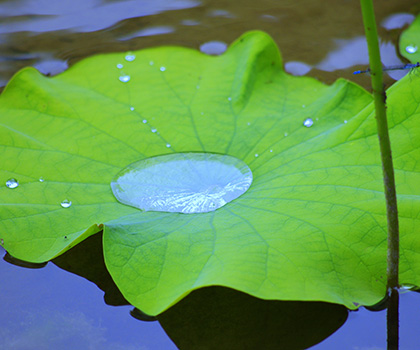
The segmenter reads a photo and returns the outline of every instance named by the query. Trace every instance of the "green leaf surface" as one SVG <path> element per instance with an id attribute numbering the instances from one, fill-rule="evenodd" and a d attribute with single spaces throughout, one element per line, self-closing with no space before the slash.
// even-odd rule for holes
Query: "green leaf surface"
<path id="1" fill-rule="evenodd" d="M 402 56 L 406 58 L 413 63 L 420 62 L 420 16 L 418 15 L 415 19 L 410 25 L 409 28 L 404 31 L 401 35 L 399 43 L 399 50 Z"/>
<path id="2" fill-rule="evenodd" d="M 9 253 L 19 259 L 40 262 L 57 256 L 103 227 L 104 256 L 109 272 L 127 300 L 147 314 L 157 315 L 197 288 L 221 284 L 264 299 L 329 301 L 355 309 L 357 304 L 372 305 L 384 298 L 386 283 L 386 222 L 381 165 L 371 95 L 358 86 L 342 78 L 329 87 L 311 78 L 290 76 L 283 71 L 280 53 L 271 38 L 262 32 L 248 32 L 233 43 L 225 54 L 215 57 L 181 47 L 165 47 L 136 51 L 134 61 L 126 61 L 122 53 L 101 55 L 83 60 L 58 77 L 46 78 L 33 69 L 24 69 L 11 80 L 0 99 L 2 154 L 0 166 L 1 182 L 15 177 L 20 185 L 13 190 L 4 186 L 0 189 L 0 237 Z M 119 203 L 113 195 L 110 184 L 115 175 L 130 164 L 146 158 L 178 152 L 208 152 L 228 155 L 244 161 L 253 172 L 253 183 L 245 194 L 213 212 L 194 214 L 147 212 Z M 396 175 L 401 227 L 400 282 L 420 285 L 420 242 L 417 228 L 420 224 L 420 77 L 403 78 L 388 91 L 388 115 Z M 60 204 L 65 198 L 72 201 L 70 208 L 62 208 Z M 314 122 L 311 127 L 303 126 L 308 117 Z M 119 76 L 130 76 L 129 82 L 120 82 Z"/>

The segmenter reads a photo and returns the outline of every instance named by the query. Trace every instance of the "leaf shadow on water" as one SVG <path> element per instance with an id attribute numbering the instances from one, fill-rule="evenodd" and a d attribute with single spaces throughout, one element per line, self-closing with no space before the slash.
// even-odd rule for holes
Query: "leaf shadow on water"
<path id="1" fill-rule="evenodd" d="M 158 320 L 168 335 L 180 349 L 254 349 L 258 348 L 277 349 L 281 346 L 288 349 L 298 349 L 307 348 L 320 342 L 332 334 L 344 324 L 348 315 L 348 309 L 341 305 L 322 302 L 278 301 L 262 300 L 229 288 L 217 286 L 212 286 L 193 291 L 187 297 L 154 318 L 147 315 L 135 308 L 131 313 L 133 317 L 146 321 Z M 129 305 L 112 279 L 105 265 L 102 244 L 102 231 L 90 237 L 51 262 L 62 269 L 82 277 L 96 284 L 104 293 L 104 300 L 106 304 L 114 306 Z M 13 258 L 7 254 L 3 260 L 16 265 L 33 268 L 42 268 L 46 264 L 32 264 Z"/>

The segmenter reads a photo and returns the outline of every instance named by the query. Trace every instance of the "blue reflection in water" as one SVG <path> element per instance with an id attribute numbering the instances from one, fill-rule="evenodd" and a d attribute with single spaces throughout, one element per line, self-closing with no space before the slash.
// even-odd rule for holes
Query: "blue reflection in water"
<path id="1" fill-rule="evenodd" d="M 130 316 L 131 306 L 110 307 L 103 302 L 103 292 L 93 284 L 78 276 L 63 271 L 50 262 L 45 268 L 37 269 L 27 269 L 12 265 L 0 260 L 0 275 L 2 279 L 0 286 L 0 302 L 1 306 L 0 321 L 0 349 L 56 349 L 71 350 L 75 349 L 126 350 L 166 349 L 171 350 L 177 349 L 163 330 L 158 322 L 141 322 Z M 0 257 L 4 256 L 4 249 L 0 247 Z"/>

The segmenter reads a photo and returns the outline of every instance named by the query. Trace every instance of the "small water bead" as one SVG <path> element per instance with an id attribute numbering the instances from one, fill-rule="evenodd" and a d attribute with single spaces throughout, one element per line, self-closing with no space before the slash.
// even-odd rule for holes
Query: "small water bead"
<path id="1" fill-rule="evenodd" d="M 258 157 L 260 155 L 257 153 L 256 152 L 255 157 Z"/>
<path id="2" fill-rule="evenodd" d="M 136 110 L 135 109 L 135 108 L 131 106 L 130 109 L 132 111 Z"/>
<path id="3" fill-rule="evenodd" d="M 145 125 L 147 122 L 147 120 L 145 119 L 142 121 Z"/>
<path id="4" fill-rule="evenodd" d="M 287 137 L 288 135 L 287 131 L 286 133 L 285 131 L 284 136 Z"/>
<path id="5" fill-rule="evenodd" d="M 160 68 L 161 73 L 162 72 L 166 71 L 166 67 L 162 66 Z"/>
<path id="6" fill-rule="evenodd" d="M 170 148 L 171 146 L 168 142 L 166 145 L 167 148 Z"/>
<path id="7" fill-rule="evenodd" d="M 19 186 L 19 182 L 16 179 L 12 178 L 6 181 L 6 186 L 11 189 L 17 188 Z"/>
<path id="8" fill-rule="evenodd" d="M 123 65 L 119 63 L 119 64 L 116 65 L 118 69 L 122 69 L 123 67 Z"/>
<path id="9" fill-rule="evenodd" d="M 313 124 L 314 123 L 312 119 L 311 118 L 307 118 L 303 123 L 303 125 L 307 127 L 311 127 Z"/>
<path id="10" fill-rule="evenodd" d="M 252 124 L 249 122 L 247 122 L 247 125 L 250 126 Z"/>
<path id="11" fill-rule="evenodd" d="M 44 182 L 45 181 L 43 177 L 40 177 L 39 180 L 39 182 Z"/>
<path id="12" fill-rule="evenodd" d="M 346 120 L 344 120 L 344 124 L 347 124 L 349 122 Z"/>
<path id="13" fill-rule="evenodd" d="M 152 133 L 156 133 L 157 131 L 157 129 L 156 128 L 152 128 L 151 131 Z"/>
<path id="14" fill-rule="evenodd" d="M 129 53 L 127 53 L 125 57 L 125 60 L 129 62 L 130 62 L 134 61 L 136 57 L 135 54 Z"/>
<path id="15" fill-rule="evenodd" d="M 231 101 L 233 99 L 230 97 L 228 97 L 228 101 Z"/>
<path id="16" fill-rule="evenodd" d="M 124 83 L 125 83 L 129 81 L 130 81 L 131 77 L 128 75 L 121 75 L 119 78 L 120 81 Z"/>
<path id="17" fill-rule="evenodd" d="M 149 61 L 149 65 L 151 66 L 155 64 L 154 63 L 153 61 Z"/>
<path id="18" fill-rule="evenodd" d="M 408 53 L 412 54 L 417 52 L 418 48 L 417 46 L 410 45 L 405 48 L 407 53 Z"/>
<path id="19" fill-rule="evenodd" d="M 63 208 L 69 208 L 72 204 L 72 202 L 67 199 L 64 200 L 60 203 Z"/>
<path id="20" fill-rule="evenodd" d="M 270 149 L 270 153 L 274 152 L 272 151 L 274 150 Z"/>

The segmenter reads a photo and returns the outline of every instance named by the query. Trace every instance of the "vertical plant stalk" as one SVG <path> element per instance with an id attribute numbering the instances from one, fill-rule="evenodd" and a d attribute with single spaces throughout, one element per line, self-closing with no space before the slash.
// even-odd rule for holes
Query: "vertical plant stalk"
<path id="1" fill-rule="evenodd" d="M 398 349 L 398 289 L 399 283 L 398 279 L 399 267 L 399 228 L 395 180 L 388 126 L 386 115 L 386 96 L 383 84 L 382 73 L 382 67 L 380 57 L 378 38 L 372 0 L 360 0 L 362 10 L 363 20 L 368 47 L 373 95 L 381 156 L 383 172 L 386 203 L 388 231 L 387 270 L 387 291 L 390 296 L 388 303 L 387 321 L 388 337 L 388 349 Z"/>

